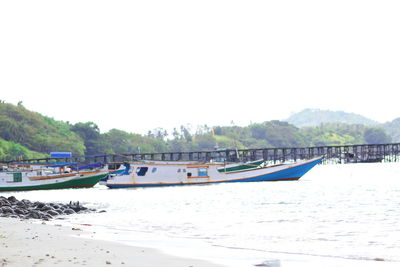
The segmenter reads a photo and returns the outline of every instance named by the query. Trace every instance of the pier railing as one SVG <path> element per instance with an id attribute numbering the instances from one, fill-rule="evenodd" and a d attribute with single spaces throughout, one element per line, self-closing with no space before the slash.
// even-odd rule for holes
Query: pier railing
<path id="1" fill-rule="evenodd" d="M 91 162 L 100 162 L 104 163 L 133 161 L 142 160 L 169 161 L 198 161 L 207 162 L 212 160 L 223 162 L 244 162 L 262 159 L 272 164 L 297 161 L 297 160 L 308 159 L 320 156 L 324 157 L 323 164 L 330 164 L 362 163 L 367 162 L 400 162 L 400 143 L 391 143 L 389 144 L 373 144 L 351 145 L 326 146 L 306 147 L 280 148 L 239 149 L 228 149 L 208 151 L 176 152 L 144 153 L 120 154 L 107 154 L 82 157 L 62 158 L 58 158 L 57 161 Z M 25 160 L 25 162 L 50 161 L 54 161 L 55 159 L 46 158 L 48 159 L 35 159 Z"/>

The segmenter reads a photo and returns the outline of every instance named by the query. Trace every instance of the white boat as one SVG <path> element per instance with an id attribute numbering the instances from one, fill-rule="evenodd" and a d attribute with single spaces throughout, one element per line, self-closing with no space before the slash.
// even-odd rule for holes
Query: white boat
<path id="1" fill-rule="evenodd" d="M 322 157 L 312 159 L 288 164 L 282 164 L 264 167 L 260 165 L 255 168 L 245 168 L 236 170 L 224 171 L 224 163 L 179 162 L 161 162 L 151 161 L 130 163 L 130 167 L 128 173 L 121 175 L 110 175 L 106 183 L 109 188 L 147 187 L 162 186 L 169 186 L 218 183 L 235 182 L 283 181 L 286 180 L 298 180 L 307 172 L 322 161 Z"/>

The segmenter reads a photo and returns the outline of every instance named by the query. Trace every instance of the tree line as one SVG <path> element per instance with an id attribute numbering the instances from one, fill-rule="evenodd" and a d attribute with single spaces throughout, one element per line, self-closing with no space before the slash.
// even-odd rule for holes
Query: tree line
<path id="1" fill-rule="evenodd" d="M 21 158 L 30 158 L 47 157 L 51 151 L 69 151 L 78 156 L 89 155 L 143 153 L 194 151 L 235 148 L 241 149 L 254 148 L 297 147 L 335 145 L 372 144 L 391 143 L 391 138 L 382 127 L 373 127 L 356 124 L 332 123 L 321 124 L 315 127 L 297 127 L 286 122 L 276 120 L 259 123 L 253 123 L 247 126 L 215 126 L 211 127 L 206 125 L 198 126 L 194 129 L 189 125 L 183 125 L 174 129 L 170 133 L 166 129 L 158 128 L 154 129 L 143 135 L 113 129 L 105 133 L 101 133 L 99 127 L 93 122 L 81 122 L 74 124 L 57 120 L 28 110 L 20 102 L 17 106 L 0 101 L 0 160 L 7 160 Z"/>

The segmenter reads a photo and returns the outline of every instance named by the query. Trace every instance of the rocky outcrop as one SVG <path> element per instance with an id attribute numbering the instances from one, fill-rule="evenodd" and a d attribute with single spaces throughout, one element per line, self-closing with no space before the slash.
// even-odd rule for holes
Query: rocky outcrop
<path id="1" fill-rule="evenodd" d="M 21 200 L 16 199 L 14 196 L 7 197 L 0 196 L 0 217 L 18 218 L 25 219 L 34 219 L 49 220 L 57 217 L 63 215 L 68 215 L 78 213 L 96 212 L 96 210 L 87 208 L 83 206 L 78 202 L 71 202 L 67 204 L 57 203 L 46 203 L 37 201 L 33 202 L 25 199 Z"/>

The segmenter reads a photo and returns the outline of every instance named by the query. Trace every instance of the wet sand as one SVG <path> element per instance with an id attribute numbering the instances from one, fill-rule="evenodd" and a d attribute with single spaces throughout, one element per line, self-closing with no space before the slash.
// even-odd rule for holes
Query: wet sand
<path id="1" fill-rule="evenodd" d="M 220 265 L 195 259 L 182 258 L 168 255 L 154 249 L 135 247 L 117 243 L 87 238 L 91 236 L 95 238 L 96 233 L 90 231 L 90 227 L 68 227 L 57 225 L 43 224 L 31 221 L 21 221 L 20 219 L 0 218 L 0 267 L 17 267 L 36 266 L 40 267 L 55 266 L 116 266 L 149 267 L 223 267 Z"/>

